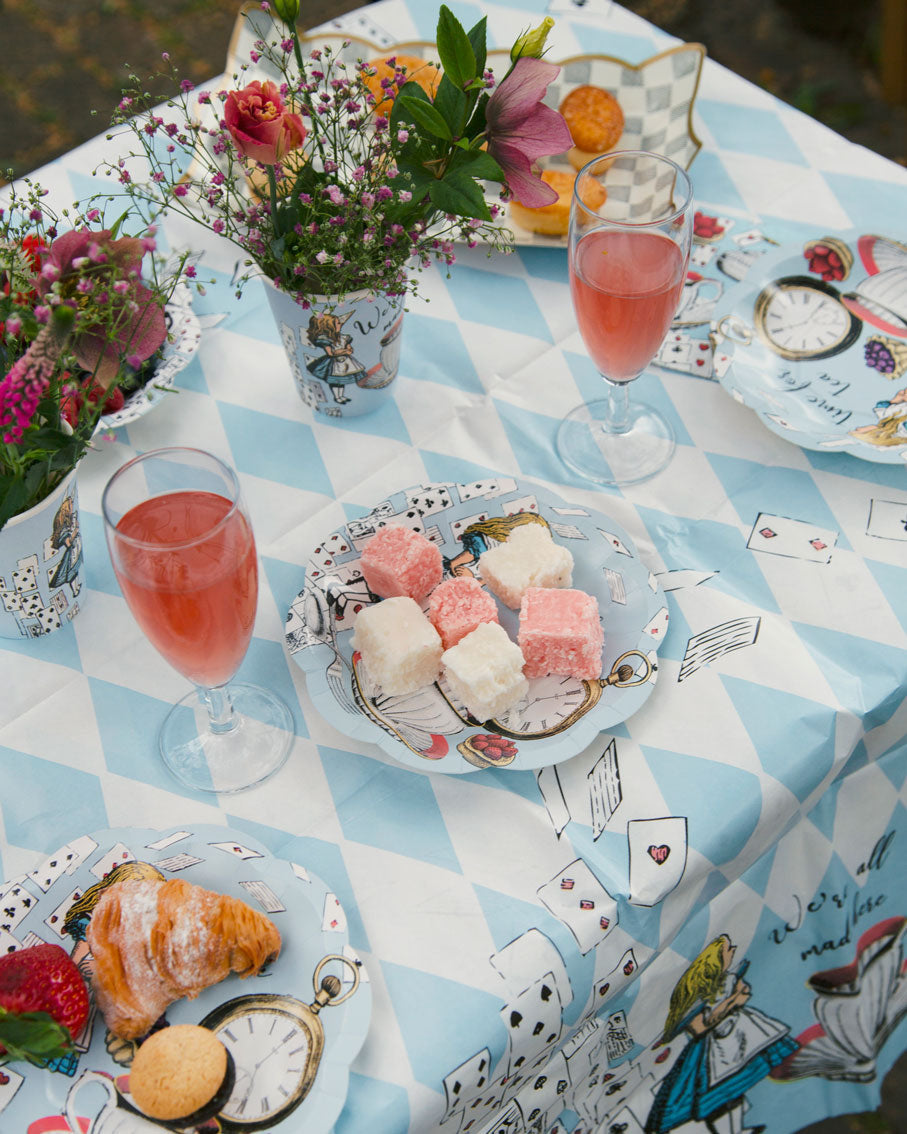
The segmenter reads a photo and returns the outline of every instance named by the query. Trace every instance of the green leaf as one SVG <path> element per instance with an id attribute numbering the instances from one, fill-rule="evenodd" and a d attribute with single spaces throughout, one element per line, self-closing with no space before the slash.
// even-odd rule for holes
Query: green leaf
<path id="1" fill-rule="evenodd" d="M 462 88 L 476 76 L 477 72 L 476 56 L 469 38 L 458 20 L 446 5 L 442 5 L 439 14 L 436 40 L 440 62 L 445 73 L 455 85 Z"/>
<path id="2" fill-rule="evenodd" d="M 461 89 L 453 84 L 445 74 L 442 78 L 436 92 L 433 105 L 443 117 L 448 124 L 451 134 L 455 136 L 461 134 L 465 126 L 469 101 L 467 94 Z"/>
<path id="3" fill-rule="evenodd" d="M 396 100 L 397 104 L 403 103 L 402 111 L 411 116 L 416 125 L 433 136 L 449 141 L 452 136 L 451 131 L 446 121 L 430 102 L 420 100 L 408 95 L 404 95 L 401 91 Z"/>
<path id="4" fill-rule="evenodd" d="M 503 183 L 505 178 L 504 171 L 493 157 L 485 151 L 474 149 L 469 149 L 464 151 L 457 151 L 452 160 L 450 168 L 465 172 L 471 177 L 476 179 Z"/>
<path id="5" fill-rule="evenodd" d="M 432 202 L 440 211 L 458 216 L 486 220 L 490 220 L 491 216 L 482 192 L 480 188 L 471 177 L 458 171 L 450 172 L 441 180 L 435 180 L 430 187 L 429 194 Z"/>
<path id="6" fill-rule="evenodd" d="M 26 1061 L 38 1066 L 44 1066 L 48 1062 L 65 1054 L 71 1049 L 72 1040 L 68 1029 L 56 1022 L 50 1014 L 45 1012 L 34 1012 L 12 1013 L 0 1008 L 0 1042 L 8 1051 L 0 1062 Z"/>
<path id="7" fill-rule="evenodd" d="M 487 58 L 486 43 L 486 30 L 487 18 L 483 16 L 480 21 L 471 28 L 467 35 L 475 56 L 476 66 L 475 74 L 481 76 L 484 72 Z"/>
<path id="8" fill-rule="evenodd" d="M 406 113 L 407 101 L 401 102 L 401 96 L 406 100 L 417 99 L 426 104 L 431 104 L 431 100 L 425 90 L 416 81 L 407 81 L 399 91 L 393 102 L 389 122 L 392 133 L 401 125 L 413 123 L 413 118 Z"/>

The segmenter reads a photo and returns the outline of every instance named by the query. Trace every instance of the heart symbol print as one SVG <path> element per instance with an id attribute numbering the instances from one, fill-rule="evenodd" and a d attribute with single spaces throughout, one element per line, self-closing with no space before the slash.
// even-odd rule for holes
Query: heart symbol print
<path id="1" fill-rule="evenodd" d="M 651 845 L 646 849 L 649 855 L 657 865 L 662 865 L 668 859 L 670 852 L 670 846 L 663 844 L 658 846 Z"/>

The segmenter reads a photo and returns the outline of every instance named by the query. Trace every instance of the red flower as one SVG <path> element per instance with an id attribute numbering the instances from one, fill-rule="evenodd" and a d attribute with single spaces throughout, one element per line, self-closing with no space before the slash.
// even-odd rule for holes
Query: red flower
<path id="1" fill-rule="evenodd" d="M 240 152 L 246 157 L 262 164 L 272 166 L 281 160 L 285 154 L 302 146 L 307 133 L 300 116 L 286 109 L 276 83 L 254 81 L 242 90 L 229 92 L 224 107 L 224 119 L 226 127 Z"/>

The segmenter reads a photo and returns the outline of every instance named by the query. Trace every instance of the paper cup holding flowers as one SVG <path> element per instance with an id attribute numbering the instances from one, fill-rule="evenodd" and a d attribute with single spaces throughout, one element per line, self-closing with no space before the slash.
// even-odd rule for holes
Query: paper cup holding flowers
<path id="1" fill-rule="evenodd" d="M 544 206 L 557 196 L 537 173 L 536 162 L 571 146 L 570 133 L 561 115 L 541 101 L 560 68 L 541 59 L 551 18 L 513 44 L 506 73 L 498 81 L 487 66 L 485 18 L 467 32 L 446 5 L 440 7 L 436 39 L 438 62 L 427 61 L 412 73 L 403 55 L 372 64 L 349 42 L 327 34 L 322 46 L 304 45 L 296 27 L 299 0 L 275 0 L 269 5 L 247 6 L 242 13 L 248 55 L 232 74 L 232 87 L 196 90 L 169 67 L 173 97 L 161 107 L 149 81 L 135 76 L 113 121 L 131 131 L 137 149 L 108 164 L 126 194 L 149 215 L 182 214 L 236 245 L 243 255 L 237 290 L 253 277 L 262 278 L 301 396 L 313 410 L 341 418 L 379 405 L 396 373 L 399 350 L 398 318 L 406 296 L 418 293 L 419 273 L 436 261 L 448 267 L 455 260 L 455 243 L 509 251 L 513 236 L 499 223 L 504 205 L 487 200 L 486 183 L 499 184 L 503 201 L 516 193 L 526 206 Z M 345 324 L 334 336 L 310 330 L 313 307 L 321 318 L 333 314 Z M 371 342 L 347 340 L 356 326 L 379 326 Z M 374 305 L 361 316 L 348 317 L 353 299 Z"/>
<path id="2" fill-rule="evenodd" d="M 102 418 L 121 398 L 120 386 L 126 377 L 166 350 L 168 338 L 166 307 L 188 259 L 181 256 L 166 274 L 160 274 L 153 231 L 128 236 L 129 214 L 108 227 L 99 208 L 56 216 L 39 184 L 27 181 L 10 189 L 0 210 L 0 637 L 38 637 L 68 623 L 79 610 L 83 559 L 75 475 Z"/>

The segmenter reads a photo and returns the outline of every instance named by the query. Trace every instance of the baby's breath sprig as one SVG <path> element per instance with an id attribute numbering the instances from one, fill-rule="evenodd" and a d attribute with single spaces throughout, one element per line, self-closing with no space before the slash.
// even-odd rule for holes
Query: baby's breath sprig
<path id="1" fill-rule="evenodd" d="M 501 203 L 486 198 L 485 183 L 497 183 L 504 198 L 519 188 L 524 204 L 548 204 L 551 192 L 532 171 L 532 162 L 547 153 L 563 152 L 572 142 L 561 117 L 540 102 L 557 68 L 540 60 L 550 20 L 514 45 L 510 72 L 499 85 L 486 67 L 485 19 L 467 33 L 445 5 L 441 7 L 437 32 L 440 76 L 430 96 L 396 59 L 388 60 L 388 75 L 378 82 L 378 70 L 365 60 L 347 61 L 348 42 L 336 51 L 328 44 L 304 54 L 296 26 L 298 0 L 277 0 L 248 15 L 258 31 L 248 60 L 232 78 L 233 88 L 195 90 L 171 65 L 153 81 L 166 80 L 171 94 L 153 93 L 134 75 L 114 116 L 114 125 L 127 127 L 138 144 L 105 167 L 150 218 L 163 211 L 181 213 L 236 244 L 245 255 L 238 288 L 259 272 L 306 307 L 311 296 L 343 296 L 358 290 L 396 295 L 415 293 L 419 271 L 433 262 L 454 263 L 456 244 L 489 246 L 489 252 L 510 250 L 510 233 L 500 225 Z"/>

